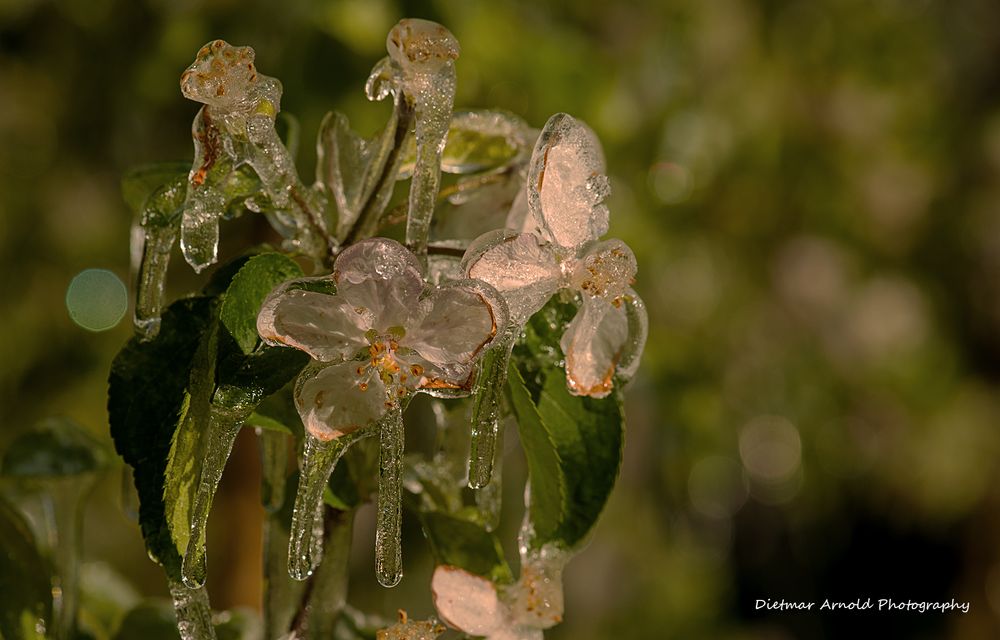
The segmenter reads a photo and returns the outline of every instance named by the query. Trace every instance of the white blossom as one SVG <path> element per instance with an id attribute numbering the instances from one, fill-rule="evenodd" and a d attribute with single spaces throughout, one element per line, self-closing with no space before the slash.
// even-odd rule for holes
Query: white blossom
<path id="1" fill-rule="evenodd" d="M 487 284 L 466 280 L 430 289 L 427 296 L 419 265 L 414 255 L 397 242 L 381 237 L 353 244 L 338 256 L 331 275 L 292 281 L 279 286 L 266 298 L 257 320 L 258 332 L 267 344 L 295 347 L 311 355 L 314 361 L 299 378 L 295 392 L 296 406 L 310 435 L 327 442 L 377 421 L 411 392 L 421 391 L 437 394 L 461 394 L 470 390 L 474 362 L 506 325 L 506 304 Z"/>
<path id="2" fill-rule="evenodd" d="M 565 114 L 557 114 L 548 120 L 531 155 L 524 198 L 516 200 L 507 221 L 508 229 L 487 233 L 472 242 L 462 261 L 467 276 L 493 285 L 508 302 L 512 321 L 522 325 L 561 288 L 580 293 L 581 308 L 563 335 L 560 344 L 566 359 L 567 382 L 571 393 L 602 398 L 610 393 L 615 376 L 625 379 L 634 374 L 646 337 L 648 323 L 643 303 L 631 286 L 638 267 L 633 253 L 625 243 L 618 239 L 599 240 L 608 231 L 608 207 L 603 203 L 610 191 L 603 154 L 595 134 L 584 124 Z"/>

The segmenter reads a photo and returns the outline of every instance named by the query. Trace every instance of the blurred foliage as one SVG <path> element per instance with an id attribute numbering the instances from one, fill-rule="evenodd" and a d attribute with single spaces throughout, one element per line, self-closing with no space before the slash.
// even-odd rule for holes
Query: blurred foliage
<path id="1" fill-rule="evenodd" d="M 361 88 L 392 24 L 404 16 L 432 18 L 448 26 L 462 44 L 456 106 L 508 108 L 537 127 L 558 110 L 590 122 L 604 143 L 613 185 L 611 233 L 633 246 L 641 266 L 637 285 L 653 320 L 643 368 L 627 398 L 628 427 L 623 476 L 590 547 L 567 568 L 567 616 L 550 638 L 753 638 L 838 637 L 853 625 L 892 629 L 892 637 L 1000 638 L 1000 432 L 1000 5 L 990 0 L 913 0 L 558 2 L 395 2 L 391 0 L 257 1 L 0 0 L 0 312 L 8 338 L 0 343 L 0 449 L 42 416 L 68 414 L 108 442 L 104 387 L 112 356 L 131 333 L 126 322 L 105 333 L 89 333 L 72 323 L 63 300 L 73 275 L 94 266 L 128 277 L 130 216 L 117 185 L 126 168 L 153 161 L 191 159 L 190 123 L 198 107 L 180 97 L 177 79 L 200 45 L 214 37 L 255 47 L 259 70 L 284 82 L 283 109 L 298 115 L 307 142 L 327 110 L 338 107 L 364 133 L 375 131 L 385 113 L 365 102 Z M 243 438 L 224 481 L 209 543 L 215 605 L 257 605 L 260 508 L 253 441 Z M 118 479 L 110 473 L 89 507 L 86 556 L 110 563 L 148 594 L 165 593 L 157 568 L 145 559 L 137 529 L 120 511 Z M 753 599 L 868 598 L 971 600 L 969 615 L 795 616 L 754 611 Z M 351 600 L 389 615 L 399 606 L 422 618 L 432 612 L 427 587 L 431 560 L 410 555 L 403 585 L 387 592 L 376 587 L 362 541 Z M 234 245 L 268 237 L 266 228 L 250 216 L 227 224 Z M 196 288 L 194 274 L 175 258 L 170 279 L 171 295 Z M 512 538 L 522 496 L 506 491 L 503 537 Z M 508 487 L 524 479 L 525 462 L 508 441 Z M 308 143 L 298 155 L 307 181 L 315 161 Z M 359 518 L 358 536 L 371 536 L 371 519 Z"/>

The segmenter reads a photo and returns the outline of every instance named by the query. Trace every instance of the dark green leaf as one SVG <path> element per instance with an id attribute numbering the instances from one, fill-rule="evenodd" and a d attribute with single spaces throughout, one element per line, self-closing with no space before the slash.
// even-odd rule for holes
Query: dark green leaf
<path id="1" fill-rule="evenodd" d="M 535 531 L 534 545 L 554 541 L 565 547 L 573 547 L 582 541 L 595 524 L 609 497 L 619 472 L 624 440 L 624 418 L 618 393 L 602 399 L 574 396 L 567 390 L 564 370 L 549 365 L 540 369 L 527 382 L 517 367 L 512 366 L 509 373 L 509 389 L 528 463 L 531 486 L 530 515 Z"/>
<path id="2" fill-rule="evenodd" d="M 175 613 L 171 603 L 165 600 L 156 599 L 144 601 L 128 612 L 115 636 L 115 640 L 135 640 L 140 638 L 144 640 L 179 640 L 180 636 L 177 629 Z"/>
<path id="3" fill-rule="evenodd" d="M 267 253 L 251 257 L 233 278 L 226 292 L 220 313 L 221 322 L 233 337 L 244 354 L 253 352 L 259 340 L 256 328 L 257 315 L 265 298 L 275 287 L 283 282 L 303 275 L 301 268 L 291 259 L 279 253 Z"/>
<path id="4" fill-rule="evenodd" d="M 32 534 L 26 522 L 10 505 L 0 499 L 0 595 L 0 637 L 9 640 L 43 640 L 45 624 L 52 619 L 52 600 L 49 568 L 37 551 Z"/>
<path id="5" fill-rule="evenodd" d="M 189 374 L 204 333 L 214 320 L 215 300 L 203 297 L 181 299 L 171 305 L 164 314 L 160 334 L 148 343 L 133 337 L 114 359 L 109 380 L 108 411 L 112 437 L 117 451 L 133 469 L 134 483 L 140 500 L 139 521 L 150 555 L 162 564 L 171 578 L 180 582 L 180 555 L 172 539 L 165 511 L 164 494 L 165 471 L 175 432 L 190 406 Z"/>
<path id="6" fill-rule="evenodd" d="M 502 584 L 511 583 L 513 579 L 512 573 L 505 559 L 502 547 L 496 536 L 474 522 L 438 512 L 421 512 L 421 521 L 424 533 L 430 544 L 436 564 L 457 566 L 470 572 L 488 578 L 495 583 Z"/>
<path id="7" fill-rule="evenodd" d="M 94 438 L 81 426 L 69 419 L 60 417 L 46 419 L 33 429 L 23 434 L 13 441 L 3 456 L 0 476 L 39 477 L 67 476 L 93 472 L 106 468 L 110 462 L 109 453 L 103 445 Z"/>

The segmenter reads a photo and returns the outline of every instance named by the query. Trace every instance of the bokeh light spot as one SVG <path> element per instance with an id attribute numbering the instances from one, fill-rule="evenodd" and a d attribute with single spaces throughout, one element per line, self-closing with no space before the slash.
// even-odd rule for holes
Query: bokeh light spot
<path id="1" fill-rule="evenodd" d="M 687 199 L 690 194 L 692 183 L 690 173 L 686 168 L 678 164 L 669 162 L 659 162 L 650 167 L 648 177 L 648 184 L 654 195 L 665 204 L 672 204 L 681 202 Z"/>
<path id="2" fill-rule="evenodd" d="M 801 462 L 801 442 L 798 431 L 792 423 L 783 417 L 765 415 L 753 419 L 742 428 L 739 443 L 740 455 L 746 469 L 754 479 L 770 483 L 781 482 L 790 478 L 798 469 Z"/>
<path id="3" fill-rule="evenodd" d="M 126 286 L 117 275 L 110 271 L 102 269 L 87 269 L 75 276 L 68 287 L 66 295 L 66 305 L 70 317 L 76 324 L 90 331 L 104 331 L 116 326 L 127 310 L 128 298 Z"/>

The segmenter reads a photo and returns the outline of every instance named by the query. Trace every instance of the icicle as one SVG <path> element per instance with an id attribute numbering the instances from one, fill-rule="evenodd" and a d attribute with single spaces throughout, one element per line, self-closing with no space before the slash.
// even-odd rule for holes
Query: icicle
<path id="1" fill-rule="evenodd" d="M 274 514 L 280 510 L 284 501 L 287 470 L 287 462 L 289 447 L 289 438 L 287 434 L 258 427 L 256 431 L 259 439 L 262 474 L 262 484 L 261 491 L 262 503 L 267 513 Z"/>
<path id="2" fill-rule="evenodd" d="M 137 294 L 134 312 L 134 325 L 140 335 L 145 339 L 152 339 L 159 331 L 161 310 L 163 306 L 166 276 L 170 258 L 170 253 L 177 236 L 177 229 L 145 228 L 142 244 L 142 255 L 137 280 Z"/>
<path id="3" fill-rule="evenodd" d="M 513 336 L 508 335 L 487 351 L 482 360 L 482 367 L 476 386 L 472 412 L 472 435 L 470 449 L 469 472 L 469 487 L 476 489 L 486 487 L 490 482 L 492 474 L 503 391 L 506 383 L 507 368 L 514 342 Z"/>
<path id="4" fill-rule="evenodd" d="M 503 432 L 502 425 L 498 425 L 494 449 L 494 455 L 492 477 L 489 483 L 475 490 L 475 498 L 482 524 L 489 531 L 494 531 L 499 524 L 502 504 L 502 471 L 503 449 Z"/>
<path id="5" fill-rule="evenodd" d="M 376 576 L 380 584 L 385 587 L 392 587 L 399 583 L 402 575 L 401 526 L 402 459 L 404 444 L 404 433 L 401 407 L 397 406 L 388 412 L 379 424 L 380 449 L 376 533 L 375 544 Z"/>
<path id="6" fill-rule="evenodd" d="M 216 636 L 215 630 L 212 624 L 210 604 L 206 590 L 202 587 L 191 589 L 180 583 L 170 580 L 169 589 L 174 605 L 178 630 L 181 640 L 215 640 Z"/>
<path id="7" fill-rule="evenodd" d="M 190 535 L 182 564 L 182 577 L 185 584 L 191 589 L 203 586 L 207 573 L 205 538 L 208 518 L 217 488 L 240 428 L 252 412 L 255 405 L 246 398 L 243 390 L 221 387 L 216 392 L 211 404 L 204 456 L 198 487 L 195 495 L 191 518 Z"/>
<path id="8" fill-rule="evenodd" d="M 288 570 L 291 577 L 297 580 L 305 580 L 311 575 L 322 558 L 323 548 L 322 540 L 323 534 L 323 495 L 330 475 L 338 461 L 353 441 L 357 439 L 347 436 L 327 441 L 322 441 L 307 433 L 300 469 L 299 483 L 293 512 L 288 551 Z"/>
<path id="9" fill-rule="evenodd" d="M 440 183 L 441 159 L 450 123 L 454 101 L 456 79 L 454 61 L 459 55 L 458 42 L 449 31 L 437 23 L 418 19 L 406 19 L 399 22 L 390 32 L 387 38 L 387 49 L 394 65 L 401 71 L 403 92 L 414 105 L 415 117 L 416 158 L 409 195 L 406 241 L 407 246 L 419 255 L 426 253 L 427 237 Z"/>

